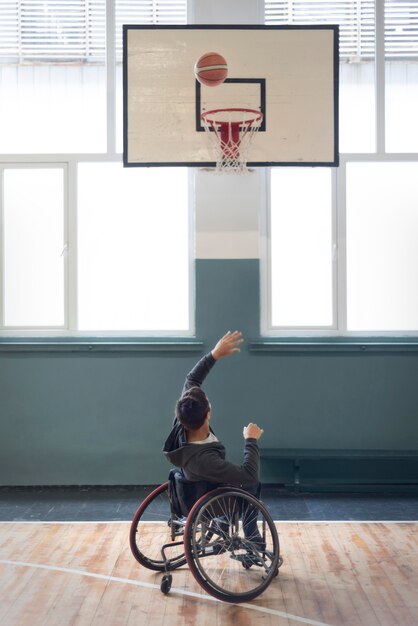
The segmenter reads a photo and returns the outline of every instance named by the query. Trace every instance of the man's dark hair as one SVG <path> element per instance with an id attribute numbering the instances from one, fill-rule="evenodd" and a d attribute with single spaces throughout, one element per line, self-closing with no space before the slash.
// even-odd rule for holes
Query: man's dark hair
<path id="1" fill-rule="evenodd" d="M 176 403 L 176 416 L 180 423 L 188 430 L 198 430 L 203 425 L 206 415 L 210 409 L 210 405 L 206 395 L 200 387 L 193 387 L 188 390 L 185 393 Z"/>

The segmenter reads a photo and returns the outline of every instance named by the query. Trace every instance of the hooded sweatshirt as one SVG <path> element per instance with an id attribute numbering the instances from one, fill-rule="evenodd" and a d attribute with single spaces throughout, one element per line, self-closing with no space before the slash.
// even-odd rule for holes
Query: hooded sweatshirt
<path id="1" fill-rule="evenodd" d="M 206 481 L 218 484 L 226 484 L 241 487 L 253 485 L 259 483 L 259 452 L 258 443 L 255 438 L 245 439 L 244 456 L 242 465 L 236 465 L 226 460 L 226 452 L 223 444 L 212 437 L 210 443 L 188 443 L 185 429 L 175 417 L 172 429 L 163 447 L 163 452 L 168 460 L 175 466 L 182 469 L 186 479 L 193 481 Z M 195 366 L 187 376 L 183 389 L 182 395 L 192 387 L 200 387 L 208 374 L 216 362 L 211 353 L 207 353 Z"/>

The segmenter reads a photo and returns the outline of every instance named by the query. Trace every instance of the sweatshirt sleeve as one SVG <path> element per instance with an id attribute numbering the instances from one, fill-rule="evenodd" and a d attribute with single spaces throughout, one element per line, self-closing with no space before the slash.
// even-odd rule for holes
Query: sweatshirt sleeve
<path id="1" fill-rule="evenodd" d="M 239 486 L 255 484 L 259 482 L 259 469 L 260 455 L 257 439 L 250 438 L 245 440 L 244 457 L 242 465 L 236 465 L 222 458 L 214 448 L 209 447 L 198 455 L 198 464 L 195 468 L 193 460 L 190 465 L 186 464 L 185 469 L 191 473 L 198 474 L 200 480 L 206 480 L 210 482 L 221 483 L 225 483 L 234 486 Z"/>
<path id="2" fill-rule="evenodd" d="M 200 387 L 212 368 L 216 362 L 211 353 L 211 351 L 202 358 L 199 361 L 187 375 L 186 377 L 181 396 L 189 389 L 196 386 Z"/>

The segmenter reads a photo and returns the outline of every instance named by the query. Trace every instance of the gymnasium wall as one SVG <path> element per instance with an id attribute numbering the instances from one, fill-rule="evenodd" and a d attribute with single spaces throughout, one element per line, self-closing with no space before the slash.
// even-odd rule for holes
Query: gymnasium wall
<path id="1" fill-rule="evenodd" d="M 259 338 L 259 268 L 257 259 L 197 259 L 196 264 L 196 309 L 197 337 L 204 340 L 203 349 L 194 351 L 140 352 L 87 351 L 79 352 L 0 352 L 0 481 L 1 485 L 92 484 L 152 484 L 165 479 L 169 466 L 160 451 L 171 424 L 174 403 L 180 391 L 185 374 L 204 351 L 209 350 L 220 333 L 229 328 L 240 328 L 248 340 Z M 213 405 L 213 428 L 228 448 L 231 459 L 239 462 L 242 452 L 242 427 L 251 419 L 265 428 L 263 445 L 286 447 L 386 448 L 407 449 L 418 447 L 418 388 L 418 355 L 414 353 L 360 352 L 297 352 L 252 352 L 247 343 L 241 354 L 219 362 L 204 385 Z M 286 480 L 288 468 L 264 467 L 263 479 L 268 482 Z"/>
<path id="2" fill-rule="evenodd" d="M 363 351 L 346 344 L 329 345 L 327 349 L 300 344 L 286 350 L 260 345 L 260 216 L 265 204 L 263 173 L 258 171 L 245 178 L 225 178 L 206 172 L 195 172 L 194 195 L 196 234 L 195 288 L 196 292 L 196 344 L 185 346 L 146 347 L 101 345 L 49 347 L 41 344 L 32 347 L 0 345 L 0 485 L 78 485 L 153 484 L 165 480 L 169 467 L 160 451 L 171 424 L 174 406 L 187 372 L 227 329 L 240 329 L 247 340 L 241 354 L 219 362 L 204 385 L 213 405 L 213 429 L 226 445 L 231 459 L 238 463 L 242 457 L 242 426 L 254 420 L 266 430 L 261 444 L 271 447 L 418 449 L 418 351 L 381 345 Z M 258 23 L 261 3 L 250 0 L 195 0 L 192 4 L 195 23 L 216 22 Z M 280 482 L 289 479 L 291 469 L 285 464 L 280 466 L 263 465 L 264 482 Z M 372 470 L 377 480 L 390 478 L 395 469 L 386 464 Z M 330 476 L 339 470 L 337 463 L 325 470 Z"/>

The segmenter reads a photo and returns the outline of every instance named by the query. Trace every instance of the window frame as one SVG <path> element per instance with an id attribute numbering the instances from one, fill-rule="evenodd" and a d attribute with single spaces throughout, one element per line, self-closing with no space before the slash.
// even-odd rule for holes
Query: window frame
<path id="1" fill-rule="evenodd" d="M 62 167 L 64 172 L 64 234 L 65 248 L 64 271 L 64 313 L 65 325 L 61 327 L 4 327 L 4 302 L 3 279 L 4 269 L 3 246 L 3 191 L 0 198 L 0 338 L 6 340 L 13 338 L 20 340 L 32 338 L 70 340 L 94 338 L 105 340 L 116 338 L 125 340 L 143 338 L 147 340 L 154 338 L 191 338 L 195 336 L 195 311 L 194 300 L 195 293 L 194 236 L 194 216 L 192 208 L 194 180 L 189 167 L 187 176 L 188 214 L 189 299 L 188 303 L 189 325 L 188 330 L 152 330 L 120 331 L 116 330 L 102 331 L 81 331 L 77 329 L 77 174 L 78 164 L 89 162 L 99 163 L 110 162 L 123 164 L 122 152 L 116 152 L 116 97 L 117 93 L 116 76 L 117 59 L 116 54 L 116 29 L 115 0 L 105 0 L 106 12 L 106 42 L 105 55 L 107 88 L 106 93 L 106 153 L 8 154 L 0 154 L 1 189 L 3 189 L 3 169 L 12 168 L 49 168 Z M 186 16 L 189 4 L 186 0 Z"/>
<path id="2" fill-rule="evenodd" d="M 418 163 L 418 152 L 396 153 L 386 151 L 385 102 L 385 3 L 376 0 L 375 9 L 375 151 L 366 153 L 340 153 L 339 167 L 332 169 L 333 239 L 333 325 L 328 327 L 285 327 L 273 326 L 271 319 L 271 257 L 270 205 L 271 191 L 271 168 L 267 171 L 265 179 L 266 199 L 261 219 L 261 244 L 260 267 L 261 307 L 260 332 L 262 337 L 271 338 L 319 339 L 326 338 L 335 339 L 339 337 L 348 339 L 372 337 L 393 338 L 413 338 L 418 336 L 418 331 L 351 331 L 347 329 L 347 262 L 346 219 L 346 180 L 347 164 L 358 162 L 370 163 L 413 162 Z"/>

